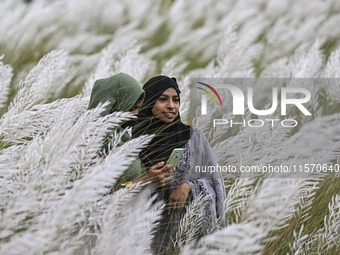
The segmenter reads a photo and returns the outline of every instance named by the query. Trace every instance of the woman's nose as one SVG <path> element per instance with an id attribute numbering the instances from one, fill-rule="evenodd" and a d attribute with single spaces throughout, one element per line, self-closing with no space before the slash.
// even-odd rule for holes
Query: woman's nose
<path id="1" fill-rule="evenodd" d="M 170 100 L 168 104 L 168 108 L 174 108 L 174 104 L 172 100 Z"/>

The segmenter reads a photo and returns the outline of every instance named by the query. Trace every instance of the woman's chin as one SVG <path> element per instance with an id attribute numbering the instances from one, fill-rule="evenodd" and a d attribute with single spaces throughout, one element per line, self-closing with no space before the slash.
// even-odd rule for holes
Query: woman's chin
<path id="1" fill-rule="evenodd" d="M 166 123 L 170 123 L 174 121 L 174 118 L 168 119 L 169 118 L 161 120 Z"/>
<path id="2" fill-rule="evenodd" d="M 174 121 L 175 118 L 171 118 L 163 116 L 160 118 L 159 118 L 162 122 L 166 123 L 170 123 Z"/>

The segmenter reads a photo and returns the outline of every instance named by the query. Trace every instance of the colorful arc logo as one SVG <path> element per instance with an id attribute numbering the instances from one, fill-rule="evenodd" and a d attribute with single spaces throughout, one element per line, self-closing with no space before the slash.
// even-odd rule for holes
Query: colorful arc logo
<path id="1" fill-rule="evenodd" d="M 210 89 L 210 90 L 214 92 L 214 93 L 217 97 L 222 107 L 222 102 L 220 97 L 216 90 L 211 86 L 205 83 L 201 82 L 197 82 L 197 83 L 205 86 Z M 210 95 L 210 96 L 213 100 L 216 106 L 217 104 L 217 103 L 214 97 L 211 92 L 206 89 L 199 87 L 197 87 L 197 88 L 202 90 L 208 94 Z"/>

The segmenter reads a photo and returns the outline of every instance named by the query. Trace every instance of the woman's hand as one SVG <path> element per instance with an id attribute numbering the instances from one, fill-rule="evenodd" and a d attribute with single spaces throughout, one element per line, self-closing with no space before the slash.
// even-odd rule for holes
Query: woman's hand
<path id="1" fill-rule="evenodd" d="M 172 213 L 171 212 L 171 209 L 175 210 L 175 209 L 179 210 L 183 210 L 185 206 L 185 204 L 189 195 L 191 188 L 189 184 L 184 182 L 174 191 L 172 193 L 170 196 L 169 200 L 168 209 L 168 214 Z"/>
<path id="2" fill-rule="evenodd" d="M 171 179 L 171 174 L 174 170 L 174 167 L 171 165 L 166 165 L 164 166 L 165 163 L 163 161 L 159 163 L 158 163 L 150 168 L 150 169 L 145 177 L 144 181 L 148 181 L 150 180 L 156 185 L 162 187 L 166 185 L 166 183 L 170 181 Z"/>

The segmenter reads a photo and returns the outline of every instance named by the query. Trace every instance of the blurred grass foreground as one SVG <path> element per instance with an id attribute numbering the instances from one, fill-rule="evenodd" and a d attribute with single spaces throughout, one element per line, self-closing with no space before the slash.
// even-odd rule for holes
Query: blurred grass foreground
<path id="1" fill-rule="evenodd" d="M 0 254 L 151 254 L 149 246 L 152 235 L 152 226 L 162 210 L 162 205 L 153 203 L 145 192 L 138 192 L 139 186 L 120 190 L 109 196 L 103 196 L 130 163 L 128 155 L 134 155 L 150 141 L 148 137 L 137 138 L 119 148 L 113 148 L 112 152 L 104 161 L 95 155 L 107 130 L 130 117 L 125 113 L 118 113 L 111 119 L 98 118 L 101 108 L 86 112 L 94 80 L 124 71 L 143 83 L 153 75 L 162 74 L 176 77 L 183 91 L 181 108 L 182 119 L 195 121 L 195 116 L 189 116 L 189 86 L 191 77 L 215 78 L 340 78 L 340 0 L 284 0 L 280 1 L 260 0 L 176 0 L 125 0 L 82 0 L 0 0 Z M 196 244 L 190 234 L 178 236 L 176 251 L 181 254 L 338 254 L 340 242 L 340 186 L 339 173 L 332 177 L 314 174 L 307 178 L 225 178 L 229 226 L 204 237 Z M 324 162 L 338 165 L 340 153 L 340 86 L 335 81 L 332 86 L 308 88 L 317 96 L 312 119 L 299 119 L 300 127 L 293 132 L 283 128 L 262 129 L 255 132 L 250 128 L 210 130 L 198 118 L 194 124 L 206 135 L 220 164 L 251 164 L 255 162 L 297 162 L 301 163 Z M 188 224 L 181 228 L 194 232 L 196 224 Z M 195 211 L 187 211 L 187 219 Z M 264 90 L 261 97 L 271 94 Z"/>

